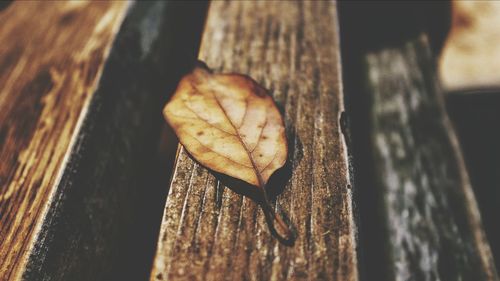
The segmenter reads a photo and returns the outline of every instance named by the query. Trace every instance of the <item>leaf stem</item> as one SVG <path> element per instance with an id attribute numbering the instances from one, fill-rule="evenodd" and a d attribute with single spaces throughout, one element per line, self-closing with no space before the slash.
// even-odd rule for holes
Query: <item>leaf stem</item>
<path id="1" fill-rule="evenodd" d="M 266 191 L 263 187 L 259 189 L 262 191 L 263 197 L 262 207 L 265 215 L 269 223 L 271 223 L 272 228 L 281 239 L 287 242 L 293 242 L 293 234 L 290 230 L 288 226 L 284 221 L 280 215 L 275 211 L 269 199 Z"/>

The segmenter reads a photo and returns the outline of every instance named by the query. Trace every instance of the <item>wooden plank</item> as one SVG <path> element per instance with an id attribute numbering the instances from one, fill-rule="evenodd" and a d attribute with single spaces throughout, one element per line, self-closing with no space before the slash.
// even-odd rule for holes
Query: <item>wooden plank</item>
<path id="1" fill-rule="evenodd" d="M 0 279 L 19 279 L 47 211 L 48 203 L 52 197 L 70 146 L 74 139 L 74 133 L 82 122 L 82 115 L 95 89 L 112 42 L 129 5 L 125 2 L 102 2 L 90 4 L 86 2 L 62 2 L 40 3 L 19 1 L 11 4 L 0 13 L 0 87 L 0 255 Z"/>
<path id="2" fill-rule="evenodd" d="M 204 3 L 153 1 L 135 2 L 129 9 L 111 49 L 95 91 L 85 111 L 82 124 L 75 133 L 76 139 L 70 150 L 60 178 L 50 200 L 48 209 L 22 275 L 22 280 L 145 280 L 148 276 L 157 240 L 166 193 L 165 187 L 168 183 L 177 145 L 167 128 L 161 113 L 163 105 L 169 96 L 165 93 L 173 90 L 180 76 L 196 58 L 206 7 Z"/>
<path id="3" fill-rule="evenodd" d="M 340 8 L 341 14 L 343 62 L 347 112 L 355 175 L 356 197 L 360 221 L 359 237 L 361 262 L 364 268 L 363 277 L 377 276 L 379 280 L 499 280 L 482 226 L 480 216 L 455 132 L 450 124 L 443 102 L 443 93 L 438 82 L 436 72 L 436 62 L 433 52 L 439 50 L 441 38 L 434 30 L 442 30 L 444 22 L 439 22 L 446 13 L 434 14 L 434 20 L 421 21 L 438 6 L 427 3 L 413 2 L 410 10 L 405 3 L 396 5 L 356 4 L 343 2 Z M 361 20 L 372 24 L 359 25 Z"/>
<path id="4" fill-rule="evenodd" d="M 366 72 L 364 99 L 368 101 L 368 112 L 369 136 L 361 142 L 370 149 L 371 158 L 364 158 L 365 169 L 372 170 L 370 185 L 363 187 L 376 190 L 379 195 L 368 200 L 379 198 L 380 213 L 384 235 L 378 248 L 387 251 L 381 256 L 380 251 L 371 254 L 379 260 L 378 266 L 385 266 L 385 278 L 392 280 L 499 280 L 489 246 L 484 233 L 479 212 L 456 136 L 444 108 L 442 93 L 438 85 L 434 69 L 434 62 L 426 35 L 414 39 L 405 39 L 393 45 L 367 51 L 362 57 L 363 68 Z"/>
<path id="5" fill-rule="evenodd" d="M 451 27 L 442 52 L 439 58 L 439 76 L 444 89 L 448 91 L 467 90 L 475 89 L 496 88 L 500 87 L 500 79 L 497 74 L 500 70 L 500 40 L 498 35 L 500 32 L 500 2 L 496 1 L 456 1 L 451 1 L 452 7 L 452 16 Z"/>
<path id="6" fill-rule="evenodd" d="M 192 160 L 183 148 L 179 147 L 175 168 L 168 195 L 156 255 L 151 274 L 152 280 L 357 280 L 357 266 L 355 232 L 346 147 L 340 125 L 340 117 L 343 110 L 343 97 L 341 86 L 336 4 L 332 2 L 255 2 L 240 1 L 230 2 L 214 1 L 210 7 L 199 57 L 218 72 L 236 72 L 250 75 L 271 91 L 277 104 L 283 108 L 288 140 L 291 148 L 289 172 L 291 176 L 276 201 L 296 231 L 297 238 L 293 246 L 284 245 L 271 235 L 262 212 L 253 200 L 228 188 L 204 168 Z"/>

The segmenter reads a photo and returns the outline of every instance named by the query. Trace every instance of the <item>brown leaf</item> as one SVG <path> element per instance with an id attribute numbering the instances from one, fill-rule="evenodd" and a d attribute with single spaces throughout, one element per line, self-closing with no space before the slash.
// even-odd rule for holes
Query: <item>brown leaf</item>
<path id="1" fill-rule="evenodd" d="M 164 109 L 164 116 L 176 133 L 180 141 L 193 157 L 204 166 L 213 170 L 247 182 L 252 185 L 256 186 L 263 196 L 263 209 L 281 238 L 288 240 L 292 238 L 289 229 L 280 217 L 276 215 L 268 200 L 264 187 L 272 174 L 285 164 L 287 156 L 287 145 L 283 120 L 272 98 L 268 95 L 267 91 L 250 77 L 238 74 L 219 74 L 213 73 L 205 66 L 196 66 L 193 71 L 182 78 L 173 96 Z"/>
<path id="2" fill-rule="evenodd" d="M 212 74 L 208 69 L 198 66 L 181 80 L 177 89 L 170 102 L 165 106 L 164 111 L 165 118 L 175 131 L 180 141 L 195 159 L 210 169 L 245 181 L 255 186 L 263 188 L 272 174 L 285 163 L 287 156 L 287 147 L 284 126 L 281 116 L 272 99 L 262 87 L 249 77 L 237 74 Z"/>

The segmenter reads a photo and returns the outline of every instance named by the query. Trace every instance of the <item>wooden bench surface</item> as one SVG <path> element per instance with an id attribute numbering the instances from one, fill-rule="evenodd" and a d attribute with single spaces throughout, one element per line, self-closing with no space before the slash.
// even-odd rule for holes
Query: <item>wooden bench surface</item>
<path id="1" fill-rule="evenodd" d="M 27 2 L 15 2 L 0 10 L 0 19 L 9 23 L 2 33 L 13 29 L 11 42 L 31 51 L 18 53 L 20 63 L 6 55 L 0 59 L 12 63 L 3 65 L 21 69 L 29 63 L 22 57 L 38 51 L 35 57 L 29 57 L 32 67 L 39 67 L 38 58 L 54 58 L 55 62 L 47 60 L 42 70 L 54 63 L 53 80 L 61 84 L 44 96 L 48 106 L 34 99 L 46 89 L 37 85 L 30 87 L 21 97 L 17 91 L 6 93 L 19 107 L 7 124 L 0 124 L 11 130 L 18 130 L 21 139 L 8 135 L 7 142 L 0 143 L 0 150 L 21 141 L 32 142 L 36 161 L 29 162 L 20 170 L 31 173 L 24 184 L 15 189 L 11 200 L 2 202 L 1 225 L 1 280 L 147 280 L 160 224 L 170 167 L 173 162 L 177 143 L 164 132 L 166 125 L 161 115 L 161 110 L 168 97 L 165 92 L 171 91 L 186 68 L 195 59 L 206 6 L 202 3 L 150 1 L 132 3 L 52 2 L 44 5 Z M 23 126 L 24 122 L 34 126 L 39 123 L 42 131 L 35 134 L 42 139 L 32 138 L 29 126 Z M 32 176 L 42 176 L 44 181 L 37 191 L 33 189 Z M 29 108 L 38 106 L 45 113 L 40 120 Z M 22 78 L 11 82 L 28 83 L 31 74 L 27 71 Z M 16 235 L 15 240 L 4 240 L 4 230 Z M 15 163 L 1 162 L 2 168 L 17 169 Z M 47 38 L 44 46 L 28 38 Z M 17 208 L 16 212 L 4 213 L 2 208 Z M 165 136 L 169 140 L 159 148 L 159 141 Z M 2 185 L 2 192 L 5 183 L 13 185 L 19 184 L 8 179 Z M 29 22 L 29 35 L 21 32 Z M 10 103 L 4 103 L 2 109 L 6 110 Z M 2 72 L 1 79 L 10 72 Z M 7 45 L 14 50 L 16 45 Z"/>
<path id="2" fill-rule="evenodd" d="M 412 26 L 410 18 L 427 9 L 418 4 L 318 1 L 214 1 L 209 5 L 196 1 L 78 2 L 18 2 L 0 4 L 0 231 L 0 280 L 419 280 L 499 280 L 487 237 L 499 244 L 491 229 L 485 237 L 480 214 L 459 145 L 443 104 L 443 94 L 435 74 L 435 55 L 425 30 Z M 268 189 L 275 207 L 296 235 L 293 243 L 283 243 L 270 230 L 263 213 L 248 188 L 202 167 L 179 145 L 160 113 L 182 75 L 189 71 L 198 57 L 217 72 L 235 72 L 249 75 L 269 90 L 284 117 L 289 148 L 289 162 L 271 178 Z M 496 216 L 489 214 L 489 228 Z"/>
<path id="3" fill-rule="evenodd" d="M 210 7 L 202 41 L 199 57 L 218 72 L 235 72 L 248 74 L 270 90 L 277 104 L 283 109 L 288 141 L 291 148 L 290 163 L 291 176 L 284 187 L 272 186 L 267 187 L 283 190 L 277 199 L 278 208 L 289 218 L 289 223 L 295 228 L 297 237 L 294 246 L 283 245 L 271 235 L 260 207 L 251 199 L 228 188 L 203 167 L 193 161 L 181 146 L 178 151 L 174 174 L 169 189 L 151 280 L 357 280 L 357 266 L 355 232 L 346 146 L 340 125 L 340 118 L 343 111 L 343 95 L 341 85 L 337 14 L 335 2 L 257 2 L 239 1 L 231 2 L 213 1 Z"/>
<path id="4" fill-rule="evenodd" d="M 6 279 L 19 277 L 34 243 L 63 167 L 75 133 L 82 121 L 82 115 L 95 89 L 112 42 L 124 17 L 128 5 L 124 2 L 100 3 L 89 5 L 85 3 L 75 2 L 63 4 L 54 2 L 48 3 L 16 2 L 4 10 L 0 16 L 0 70 L 0 276 Z"/>

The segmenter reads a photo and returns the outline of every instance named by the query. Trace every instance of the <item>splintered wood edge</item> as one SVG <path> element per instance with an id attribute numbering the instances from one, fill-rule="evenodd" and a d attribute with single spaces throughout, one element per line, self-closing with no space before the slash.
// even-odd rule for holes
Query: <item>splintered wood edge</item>
<path id="1" fill-rule="evenodd" d="M 356 253 L 357 230 L 353 214 L 352 195 L 351 190 L 346 190 L 346 202 L 344 201 L 348 215 L 348 235 L 343 235 L 338 237 L 341 241 L 338 243 L 350 248 L 349 252 L 350 256 L 348 259 L 351 264 L 346 268 L 344 277 L 348 276 L 348 280 L 358 280 L 357 251 Z M 167 215 L 167 208 L 164 208 L 164 212 L 155 255 L 152 266 L 150 276 L 150 280 L 169 280 L 168 276 L 162 274 L 166 273 L 165 263 L 165 255 L 162 251 L 163 249 L 163 239 L 167 234 L 167 226 L 164 222 Z M 338 100 L 338 110 L 336 118 L 339 123 L 341 115 L 344 111 L 344 102 L 342 82 L 341 62 L 340 55 L 340 47 L 338 46 L 334 50 L 336 62 L 334 72 L 336 72 L 338 81 L 338 88 L 339 94 L 335 96 Z M 342 156 L 345 166 L 343 170 L 346 183 L 350 184 L 351 179 L 348 152 L 345 137 L 339 126 L 340 145 L 343 149 Z M 175 166 L 170 183 L 167 201 L 173 193 L 172 188 L 173 180 L 177 174 L 181 155 L 187 153 L 180 143 L 177 149 L 174 167 Z M 202 40 L 199 55 L 200 59 L 205 59 L 205 52 L 208 55 L 211 43 L 204 35 Z M 210 28 L 209 23 L 211 18 L 219 12 L 215 10 L 213 2 L 210 6 L 207 18 L 205 22 L 205 33 Z M 337 24 L 334 28 L 338 43 L 339 26 L 336 13 L 332 16 Z M 229 3 L 226 5 L 231 5 L 234 3 Z M 222 29 L 222 25 L 217 27 Z M 216 32 L 223 32 L 222 30 Z"/>

